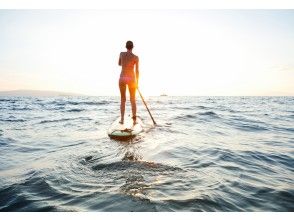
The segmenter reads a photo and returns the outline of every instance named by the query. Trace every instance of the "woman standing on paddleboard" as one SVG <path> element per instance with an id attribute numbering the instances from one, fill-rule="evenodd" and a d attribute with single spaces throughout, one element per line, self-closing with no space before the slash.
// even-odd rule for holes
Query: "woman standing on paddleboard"
<path id="1" fill-rule="evenodd" d="M 123 67 L 122 68 L 119 80 L 119 85 L 121 97 L 121 106 L 120 104 L 121 118 L 120 123 L 123 124 L 124 122 L 125 107 L 126 99 L 126 86 L 128 86 L 128 89 L 130 94 L 130 98 L 132 113 L 132 118 L 135 125 L 136 121 L 136 90 L 138 86 L 139 72 L 139 57 L 132 53 L 133 46 L 133 42 L 131 41 L 127 41 L 126 43 L 126 47 L 127 51 L 125 52 L 121 52 L 119 58 L 119 60 L 118 64 Z"/>

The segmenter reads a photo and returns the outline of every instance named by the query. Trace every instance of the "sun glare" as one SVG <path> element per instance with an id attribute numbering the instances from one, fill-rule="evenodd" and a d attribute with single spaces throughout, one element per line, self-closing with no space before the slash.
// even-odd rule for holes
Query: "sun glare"
<path id="1" fill-rule="evenodd" d="M 278 71 L 275 66 L 293 66 L 289 57 L 294 57 L 292 39 L 283 37 L 282 41 L 279 35 L 269 35 L 269 31 L 264 28 L 257 32 L 257 24 L 253 23 L 249 26 L 243 21 L 227 12 L 187 11 L 94 11 L 57 12 L 44 13 L 25 12 L 20 16 L 14 18 L 18 28 L 8 28 L 6 39 L 12 39 L 19 44 L 10 43 L 11 47 L 7 49 L 3 59 L 5 63 L 1 71 L 3 76 L 0 82 L 7 89 L 39 89 L 67 91 L 91 95 L 119 95 L 118 82 L 120 71 L 118 64 L 118 57 L 120 52 L 125 50 L 124 45 L 127 40 L 132 40 L 135 45 L 133 52 L 140 57 L 140 79 L 139 86 L 146 95 L 158 95 L 162 94 L 175 95 L 269 95 L 274 91 L 284 95 L 293 92 L 289 85 L 294 83 L 292 75 L 287 73 L 281 67 Z M 277 53 L 268 53 L 268 49 Z"/>

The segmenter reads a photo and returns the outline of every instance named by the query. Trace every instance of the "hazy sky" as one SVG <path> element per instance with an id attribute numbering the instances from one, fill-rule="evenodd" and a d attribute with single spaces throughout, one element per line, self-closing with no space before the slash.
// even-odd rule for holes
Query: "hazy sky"
<path id="1" fill-rule="evenodd" d="M 125 51 L 124 45 L 127 40 L 131 40 L 135 43 L 134 53 L 140 57 L 140 86 L 143 93 L 147 95 L 157 95 L 164 93 L 171 95 L 294 95 L 294 10 L 138 10 L 114 10 L 110 11 L 96 10 L 0 10 L 0 90 L 29 89 L 65 91 L 93 95 L 118 95 L 118 79 L 120 72 L 120 68 L 117 63 L 120 51 Z"/>

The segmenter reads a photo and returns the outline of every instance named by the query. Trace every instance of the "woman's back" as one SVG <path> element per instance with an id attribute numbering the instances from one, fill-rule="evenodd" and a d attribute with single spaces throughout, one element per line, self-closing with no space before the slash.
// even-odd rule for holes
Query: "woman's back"
<path id="1" fill-rule="evenodd" d="M 120 57 L 120 58 L 122 69 L 121 75 L 124 76 L 128 76 L 135 77 L 134 70 L 134 66 L 137 62 L 138 61 L 138 57 L 134 54 L 131 52 L 121 52 Z"/>

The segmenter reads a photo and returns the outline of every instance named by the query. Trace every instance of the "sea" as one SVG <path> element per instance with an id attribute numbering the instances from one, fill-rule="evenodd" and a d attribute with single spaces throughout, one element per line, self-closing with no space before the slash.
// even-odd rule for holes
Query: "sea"
<path id="1" fill-rule="evenodd" d="M 142 101 L 137 96 L 138 114 L 144 122 L 144 132 L 129 141 L 119 141 L 110 139 L 107 134 L 107 130 L 120 114 L 120 98 L 115 96 L 87 97 L 7 97 L 1 96 L 0 101 L 0 212 L 63 211 L 136 212 L 257 212 L 294 212 L 294 97 L 176 97 L 170 96 L 144 97 L 157 125 L 154 125 Z M 125 114 L 131 114 L 130 105 L 128 100 Z"/>

